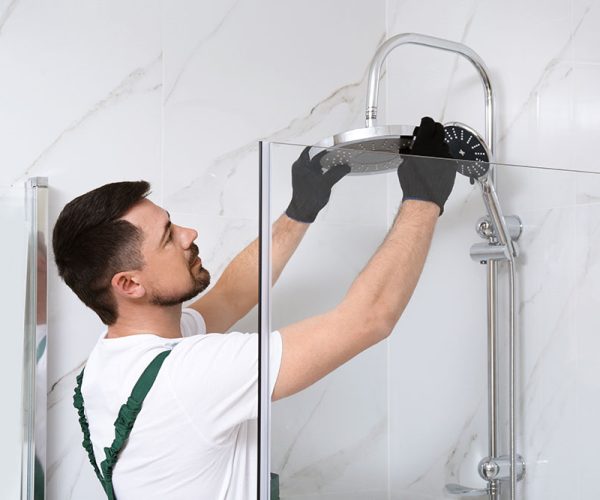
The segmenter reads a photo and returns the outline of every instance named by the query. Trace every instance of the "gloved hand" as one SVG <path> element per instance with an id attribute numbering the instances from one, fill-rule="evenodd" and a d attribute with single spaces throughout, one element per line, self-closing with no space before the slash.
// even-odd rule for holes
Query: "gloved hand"
<path id="1" fill-rule="evenodd" d="M 293 190 L 292 199 L 285 212 L 287 216 L 299 222 L 310 223 L 314 222 L 319 212 L 327 203 L 330 197 L 332 187 L 336 183 L 350 171 L 350 167 L 345 164 L 335 165 L 324 173 L 321 168 L 320 159 L 327 151 L 320 152 L 310 161 L 308 146 L 303 151 L 292 167 L 292 186 Z"/>
<path id="2" fill-rule="evenodd" d="M 406 157 L 398 168 L 398 175 L 403 193 L 403 201 L 410 199 L 429 201 L 436 203 L 440 209 L 440 216 L 443 212 L 445 204 L 453 188 L 456 175 L 456 167 L 449 162 L 420 160 Z M 444 141 L 444 129 L 441 123 L 434 122 L 431 117 L 423 117 L 419 127 L 416 127 L 413 133 L 416 137 L 411 150 L 411 155 L 444 158 L 452 159 L 448 146 Z"/>

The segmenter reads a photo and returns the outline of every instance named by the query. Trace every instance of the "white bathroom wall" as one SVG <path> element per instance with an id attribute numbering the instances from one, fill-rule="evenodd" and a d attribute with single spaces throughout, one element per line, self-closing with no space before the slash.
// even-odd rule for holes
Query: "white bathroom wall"
<path id="1" fill-rule="evenodd" d="M 175 222 L 199 229 L 198 243 L 206 266 L 216 276 L 239 249 L 257 236 L 258 195 L 258 140 L 311 143 L 322 137 L 362 124 L 366 69 L 372 54 L 385 35 L 385 1 L 286 2 L 247 0 L 212 2 L 142 0 L 73 2 L 65 0 L 50 3 L 31 0 L 0 1 L 0 136 L 4 138 L 0 152 L 0 185 L 17 185 L 31 175 L 49 176 L 51 226 L 63 205 L 75 196 L 106 182 L 145 178 L 154 186 L 151 199 L 169 209 Z M 75 379 L 103 326 L 58 279 L 55 267 L 50 265 L 49 300 L 48 499 L 103 499 L 103 494 L 81 446 L 81 435 L 71 401 Z M 323 225 L 308 236 L 313 253 L 329 243 L 330 229 L 357 248 L 353 270 L 385 230 L 385 198 L 373 209 L 379 220 L 362 219 L 366 231 L 376 236 L 366 241 L 339 227 L 340 222 L 349 226 L 352 219 L 341 207 L 351 205 L 358 186 L 349 184 L 349 193 L 338 198 L 339 207 L 323 215 Z M 286 471 L 292 476 L 312 462 L 300 448 L 289 451 Z M 304 273 L 297 265 L 288 269 L 288 285 L 282 284 L 281 298 L 298 293 L 290 284 Z M 281 408 L 279 425 L 285 426 L 299 402 Z M 318 399 L 304 403 L 305 411 L 319 414 Z M 256 317 L 251 315 L 238 327 L 256 330 Z M 381 372 L 379 398 L 385 408 L 385 372 Z M 345 439 L 354 444 L 352 420 L 347 420 Z M 291 192 L 288 183 L 280 197 L 280 212 Z M 277 166 L 287 172 L 294 157 L 288 156 Z M 369 433 L 371 420 L 355 427 Z M 322 457 L 331 450 L 331 441 L 321 448 Z M 302 288 L 303 304 L 313 292 Z M 318 255 L 304 254 L 303 261 L 317 260 Z M 378 359 L 367 358 L 364 363 L 381 365 Z M 372 391 L 365 383 L 360 398 Z M 383 412 L 372 415 L 371 419 L 387 418 Z M 380 437 L 377 450 L 387 442 Z M 328 260 L 336 258 L 333 246 Z"/>
<path id="2" fill-rule="evenodd" d="M 594 397 L 598 390 L 596 361 L 600 355 L 596 341 L 597 269 L 594 247 L 598 206 L 597 175 L 498 167 L 498 192 L 506 214 L 520 215 L 524 228 L 518 265 L 519 402 L 518 447 L 527 464 L 527 478 L 519 488 L 525 499 L 588 499 L 600 496 L 588 464 L 595 462 L 593 421 L 600 417 L 600 409 Z M 440 499 L 445 483 L 460 483 L 470 487 L 483 487 L 475 466 L 487 453 L 487 384 L 486 377 L 485 268 L 469 260 L 469 245 L 480 241 L 473 228 L 478 217 L 486 213 L 477 193 L 460 175 L 436 235 L 426 269 L 413 299 L 390 341 L 390 496 L 395 499 Z M 600 2 L 561 0 L 544 1 L 387 1 L 388 36 L 405 32 L 418 32 L 466 43 L 484 59 L 493 78 L 497 109 L 496 161 L 574 170 L 600 172 L 594 155 L 600 131 L 600 102 L 598 91 Z M 462 121 L 484 133 L 482 88 L 473 66 L 448 53 L 414 46 L 403 46 L 389 56 L 386 118 L 389 123 L 416 123 L 424 113 L 443 121 Z M 500 350 L 506 351 L 506 321 L 500 321 Z M 502 404 L 502 433 L 506 436 L 506 404 Z M 506 397 L 506 376 L 501 383 L 501 397 Z M 395 210 L 395 200 L 390 196 L 390 213 Z M 507 453 L 507 443 L 501 442 L 501 453 Z M 506 280 L 506 269 L 501 269 L 501 279 Z"/>
<path id="3" fill-rule="evenodd" d="M 49 221 L 52 226 L 62 206 L 75 196 L 104 183 L 119 180 L 145 178 L 153 184 L 153 199 L 160 202 L 162 193 L 161 138 L 162 66 L 159 4 L 155 1 L 105 2 L 82 2 L 62 1 L 50 2 L 26 1 L 2 2 L 0 18 L 0 66 L 2 70 L 0 128 L 4 140 L 0 159 L 2 184 L 18 184 L 29 176 L 49 176 Z M 81 446 L 81 433 L 72 405 L 74 380 L 103 326 L 92 312 L 86 309 L 58 278 L 55 265 L 49 265 L 48 299 L 49 305 L 47 499 L 102 498 L 102 492 Z"/>

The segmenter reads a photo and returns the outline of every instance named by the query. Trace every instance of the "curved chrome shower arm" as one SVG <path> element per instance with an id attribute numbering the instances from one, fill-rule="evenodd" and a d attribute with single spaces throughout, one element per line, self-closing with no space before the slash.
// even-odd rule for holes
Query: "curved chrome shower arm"
<path id="1" fill-rule="evenodd" d="M 495 142 L 493 117 L 494 113 L 494 98 L 489 73 L 483 61 L 479 55 L 466 45 L 456 42 L 426 35 L 411 33 L 403 33 L 390 38 L 380 46 L 372 60 L 369 72 L 366 115 L 366 127 L 372 127 L 377 125 L 378 98 L 378 90 L 381 71 L 384 60 L 391 51 L 403 44 L 415 44 L 439 49 L 460 54 L 472 63 L 478 71 L 483 83 L 485 95 L 485 141 L 493 155 Z"/>

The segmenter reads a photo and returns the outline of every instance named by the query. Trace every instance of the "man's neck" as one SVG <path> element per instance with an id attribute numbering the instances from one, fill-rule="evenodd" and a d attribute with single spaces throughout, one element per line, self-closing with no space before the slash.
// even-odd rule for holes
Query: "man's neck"
<path id="1" fill-rule="evenodd" d="M 127 311 L 122 311 L 119 315 L 117 322 L 108 327 L 108 332 L 105 338 L 116 338 L 148 333 L 167 338 L 181 338 L 181 305 L 167 307 L 159 306 L 148 307 Z"/>

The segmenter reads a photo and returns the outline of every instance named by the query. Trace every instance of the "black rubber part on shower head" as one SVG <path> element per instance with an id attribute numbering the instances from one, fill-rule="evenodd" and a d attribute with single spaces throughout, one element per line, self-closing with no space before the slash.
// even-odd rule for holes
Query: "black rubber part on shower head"
<path id="1" fill-rule="evenodd" d="M 466 163 L 458 163 L 457 168 L 457 172 L 470 178 L 471 184 L 477 179 L 487 174 L 489 167 L 490 155 L 487 146 L 482 138 L 473 130 L 466 126 L 454 123 L 445 126 L 445 141 L 448 145 L 452 157 L 457 160 L 464 160 Z"/>

